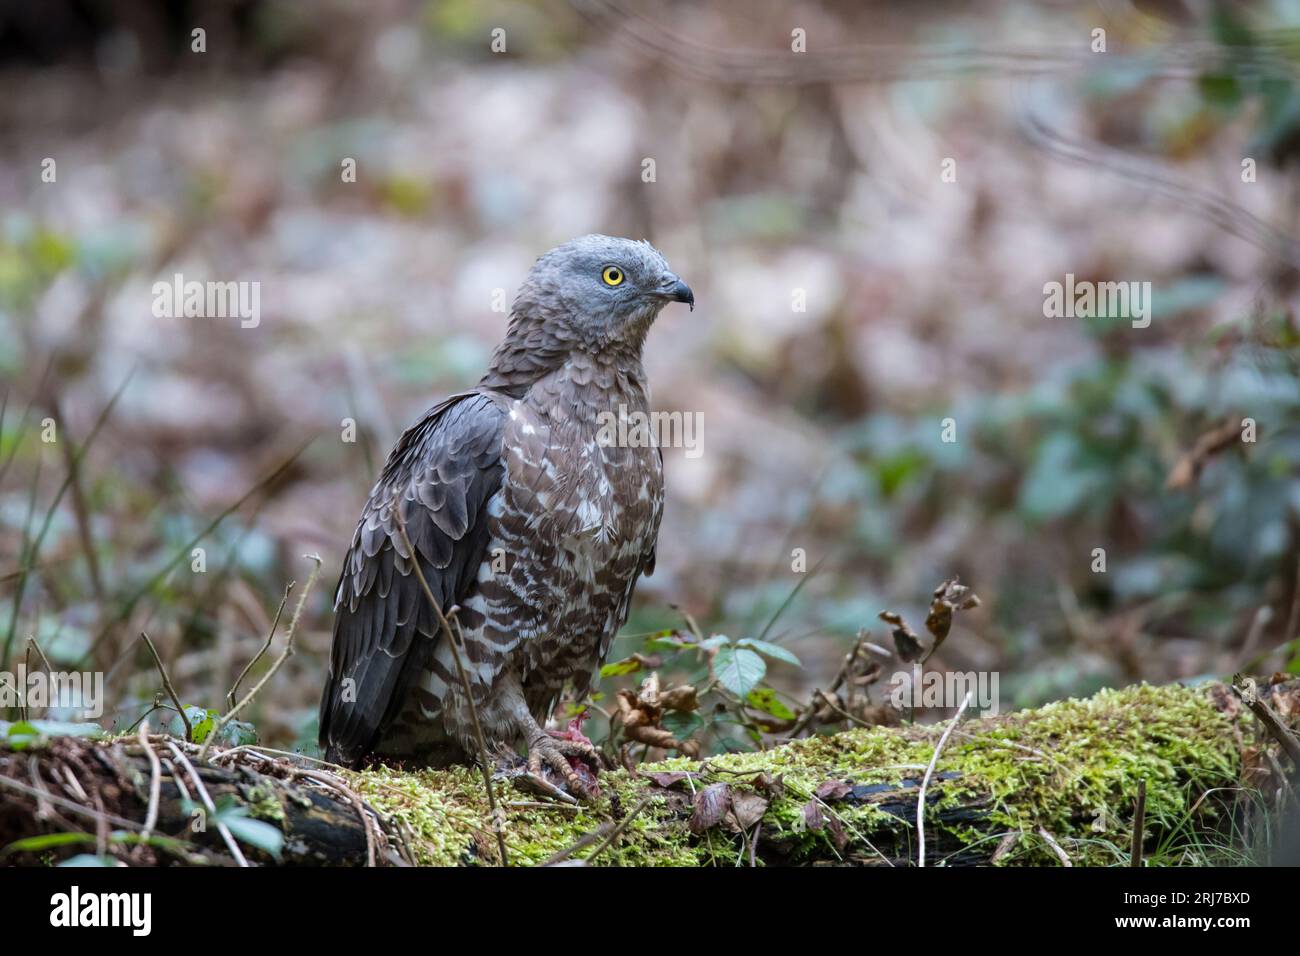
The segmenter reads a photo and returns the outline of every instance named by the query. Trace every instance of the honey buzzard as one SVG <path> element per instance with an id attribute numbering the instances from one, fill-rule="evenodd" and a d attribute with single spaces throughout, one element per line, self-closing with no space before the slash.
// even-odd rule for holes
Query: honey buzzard
<path id="1" fill-rule="evenodd" d="M 452 653 L 412 566 L 416 560 L 442 610 L 455 612 L 464 635 L 463 661 L 486 740 L 497 747 L 523 744 L 534 772 L 549 767 L 581 794 L 585 789 L 566 757 L 593 758 L 590 745 L 543 729 L 566 682 L 583 694 L 626 616 L 638 577 L 652 572 L 663 501 L 662 455 L 653 441 L 610 442 L 600 429 L 612 416 L 648 413 L 648 390 L 641 357 L 647 331 L 667 302 L 695 303 L 693 293 L 649 243 L 591 234 L 559 246 L 538 259 L 515 300 L 508 329 L 478 387 L 438 402 L 399 439 L 370 494 L 352 539 L 336 592 L 332 654 L 320 709 L 319 738 L 327 759 L 353 766 L 372 756 L 431 766 L 463 761 L 476 752 L 471 716 Z"/>

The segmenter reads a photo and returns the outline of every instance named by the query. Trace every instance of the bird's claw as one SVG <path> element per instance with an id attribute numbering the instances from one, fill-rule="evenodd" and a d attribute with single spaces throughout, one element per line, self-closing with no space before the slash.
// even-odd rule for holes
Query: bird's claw
<path id="1" fill-rule="evenodd" d="M 577 806 L 578 801 L 565 790 L 556 786 L 543 776 L 534 773 L 524 768 L 520 768 L 508 774 L 508 778 L 516 788 L 524 792 L 549 798 L 558 802 Z"/>
<path id="2" fill-rule="evenodd" d="M 569 793 L 581 800 L 588 801 L 600 793 L 595 777 L 603 762 L 599 752 L 586 738 L 578 739 L 544 732 L 529 743 L 527 764 L 530 776 L 545 781 L 547 769 L 560 777 Z"/>

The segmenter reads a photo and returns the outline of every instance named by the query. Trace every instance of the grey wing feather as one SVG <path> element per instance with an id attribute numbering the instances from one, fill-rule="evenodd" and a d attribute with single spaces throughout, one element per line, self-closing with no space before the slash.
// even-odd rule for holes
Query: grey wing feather
<path id="1" fill-rule="evenodd" d="M 352 766 L 364 757 L 399 711 L 407 689 L 430 659 L 441 637 L 440 626 L 412 567 L 412 556 L 401 536 L 395 512 L 397 506 L 425 579 L 442 609 L 462 600 L 473 583 L 489 542 L 484 510 L 502 483 L 501 440 L 505 414 L 492 394 L 476 391 L 455 395 L 433 408 L 399 439 L 368 499 L 344 562 L 336 594 L 333 641 L 329 671 L 320 707 L 319 740 L 327 759 Z"/>
<path id="2" fill-rule="evenodd" d="M 659 492 L 654 501 L 645 548 L 641 554 L 640 563 L 628 581 L 625 593 L 619 607 L 618 618 L 618 626 L 604 635 L 598 647 L 598 660 L 602 665 L 607 658 L 611 645 L 619 630 L 626 622 L 630 613 L 632 597 L 640 575 L 650 576 L 654 573 L 656 561 L 657 540 L 662 518 L 663 502 L 663 489 L 660 483 Z M 663 470 L 661 449 L 656 448 L 658 468 L 661 476 Z"/>
<path id="3" fill-rule="evenodd" d="M 653 575 L 656 563 L 657 545 L 657 538 L 662 517 L 663 497 L 662 484 L 654 510 L 648 550 L 642 557 L 641 573 L 648 577 Z M 663 458 L 662 449 L 656 445 L 657 462 L 660 475 L 663 475 Z"/>

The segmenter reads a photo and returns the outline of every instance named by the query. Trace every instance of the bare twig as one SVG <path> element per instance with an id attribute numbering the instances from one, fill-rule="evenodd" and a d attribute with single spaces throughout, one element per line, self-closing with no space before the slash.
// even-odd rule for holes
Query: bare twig
<path id="1" fill-rule="evenodd" d="M 613 830 L 615 825 L 608 821 L 601 824 L 597 829 L 585 834 L 569 847 L 559 851 L 542 862 L 541 867 L 549 867 L 558 865 L 565 862 L 576 852 L 596 842 Z M 585 865 L 585 861 L 579 861 L 579 865 Z"/>
<path id="2" fill-rule="evenodd" d="M 74 471 L 69 471 L 46 511 L 42 525 L 36 536 L 28 542 L 25 537 L 23 565 L 14 596 L 9 626 L 5 638 L 3 654 L 0 654 L 0 662 L 8 661 L 16 626 L 19 609 L 31 569 L 36 566 L 40 550 L 58 507 L 73 481 Z M 73 464 L 79 463 L 99 433 L 128 384 L 133 373 L 128 373 L 96 420 L 86 439 L 77 449 L 73 459 Z M 35 485 L 34 481 L 32 498 L 34 503 Z"/>
<path id="3" fill-rule="evenodd" d="M 1233 689 L 1251 711 L 1265 726 L 1269 732 L 1278 742 L 1296 769 L 1300 772 L 1300 743 L 1265 702 L 1260 697 L 1258 693 L 1243 693 L 1238 686 L 1239 677 L 1232 682 Z"/>
<path id="4" fill-rule="evenodd" d="M 102 813 L 71 800 L 45 790 L 22 782 L 6 775 L 0 775 L 0 785 L 26 794 L 40 800 L 44 800 L 83 816 L 97 820 L 100 816 L 116 827 L 137 830 L 141 829 L 141 824 L 109 813 Z"/>
<path id="5" fill-rule="evenodd" d="M 266 653 L 270 647 L 277 627 L 290 594 L 296 582 L 291 581 L 286 586 L 284 594 L 275 614 L 265 643 L 240 673 L 226 696 L 227 708 L 234 709 L 239 685 L 249 672 Z"/>
<path id="6" fill-rule="evenodd" d="M 166 690 L 182 719 L 185 729 L 185 738 L 187 742 L 192 742 L 193 736 L 193 730 L 188 715 L 177 694 L 155 646 L 147 634 L 142 631 L 140 635 L 148 647 L 152 654 Z"/>
<path id="7" fill-rule="evenodd" d="M 1241 426 L 1239 418 L 1231 418 L 1198 437 L 1192 447 L 1179 458 L 1167 476 L 1165 486 L 1166 490 L 1180 490 L 1194 484 L 1206 463 L 1217 454 L 1240 440 Z"/>
<path id="8" fill-rule="evenodd" d="M 997 865 L 1014 847 L 1019 840 L 1022 831 L 1014 830 L 1006 833 L 1002 838 L 989 861 L 991 865 Z"/>
<path id="9" fill-rule="evenodd" d="M 181 749 L 172 741 L 167 742 L 177 760 L 184 766 L 194 785 L 195 790 L 235 861 L 241 867 L 248 867 L 249 864 L 228 827 L 219 819 L 217 809 L 197 771 Z"/>
<path id="10" fill-rule="evenodd" d="M 149 761 L 151 769 L 151 778 L 149 792 L 149 799 L 144 826 L 141 832 L 141 839 L 146 841 L 151 834 L 157 822 L 160 796 L 161 780 L 161 764 L 148 739 L 149 726 L 146 718 L 141 725 L 138 735 L 138 739 Z"/>
<path id="11" fill-rule="evenodd" d="M 306 600 L 319 574 L 323 560 L 316 554 L 303 556 L 315 562 L 297 603 L 288 628 L 285 649 L 268 670 L 243 699 L 219 719 L 206 738 L 198 755 L 200 762 L 204 760 L 209 749 L 220 733 L 257 695 L 274 676 L 287 659 L 294 655 L 294 640 Z M 286 588 L 286 600 L 288 592 Z"/>
<path id="12" fill-rule="evenodd" d="M 112 632 L 117 623 L 128 618 L 138 603 L 171 573 L 172 569 L 187 557 L 195 546 L 210 534 L 228 517 L 240 508 L 260 490 L 274 481 L 290 467 L 310 444 L 310 440 L 300 446 L 294 453 L 284 460 L 271 472 L 251 487 L 237 500 L 228 506 L 182 546 L 169 561 L 122 602 L 114 619 L 105 623 L 82 658 L 83 662 L 91 657 Z"/>
<path id="13" fill-rule="evenodd" d="M 1037 833 L 1049 846 L 1061 861 L 1063 866 L 1068 867 L 1072 867 L 1072 862 L 1068 855 L 1053 836 L 1044 827 L 1039 827 Z"/>
<path id="14" fill-rule="evenodd" d="M 242 744 L 225 750 L 212 756 L 210 763 L 216 763 L 227 760 L 246 752 L 264 759 L 272 759 L 270 755 L 274 755 L 332 768 L 339 768 L 341 765 L 322 759 L 299 753 L 269 747 L 262 745 Z"/>
<path id="15" fill-rule="evenodd" d="M 24 694 L 19 705 L 20 720 L 26 721 L 31 719 L 30 709 L 27 703 L 27 696 Z M 31 648 L 30 644 L 24 649 L 24 672 L 30 672 L 30 654 Z"/>
<path id="16" fill-rule="evenodd" d="M 52 674 L 54 670 L 47 656 L 34 635 L 29 635 L 28 640 L 31 646 L 36 649 L 45 667 L 46 671 Z"/>
<path id="17" fill-rule="evenodd" d="M 401 510 L 401 500 L 395 497 L 393 503 L 393 512 L 399 532 L 410 557 L 411 564 L 427 600 L 438 619 L 444 634 L 450 645 L 456 670 L 465 695 L 479 752 L 479 760 L 501 860 L 502 867 L 508 865 L 507 851 L 504 836 L 504 811 L 499 809 L 492 783 L 488 750 L 470 683 L 461 658 L 460 648 L 447 617 L 431 590 L 420 566 L 419 554 L 410 541 Z"/>
<path id="18" fill-rule="evenodd" d="M 77 454 L 70 437 L 66 420 L 63 415 L 60 401 L 56 396 L 51 398 L 50 404 L 53 417 L 62 424 L 64 440 L 60 443 L 70 482 L 71 494 L 81 548 L 85 558 L 96 606 L 101 608 L 105 606 L 105 592 L 98 558 L 95 548 L 81 470 L 81 455 Z"/>
<path id="19" fill-rule="evenodd" d="M 371 812 L 360 796 L 340 780 L 325 772 L 302 768 L 295 768 L 295 776 L 313 780 L 340 794 L 353 806 L 361 820 L 366 837 L 367 851 L 367 865 L 372 868 L 376 866 L 376 842 L 375 832 L 379 827 L 371 816 Z"/>
<path id="20" fill-rule="evenodd" d="M 917 809 L 917 826 L 919 846 L 918 853 L 918 867 L 925 867 L 925 848 L 924 811 L 928 785 L 943 747 L 971 700 L 973 691 L 968 691 L 956 713 L 950 721 L 937 743 L 926 771 L 919 791 Z"/>
<path id="21" fill-rule="evenodd" d="M 1143 837 L 1146 795 L 1146 782 L 1144 778 L 1139 783 L 1138 792 L 1135 800 L 1134 817 L 1131 845 L 1131 856 L 1130 863 L 1131 867 L 1137 868 L 1142 866 L 1143 848 Z"/>
<path id="22" fill-rule="evenodd" d="M 960 731 L 955 731 L 956 736 L 978 743 L 1018 750 L 1036 758 L 1057 762 L 1052 756 L 1038 749 L 1027 746 L 1014 741 L 988 736 L 981 736 Z"/>
<path id="23" fill-rule="evenodd" d="M 606 838 L 586 859 L 586 863 L 591 863 L 597 856 L 611 845 L 626 829 L 630 824 L 653 800 L 653 796 L 646 796 L 608 833 Z"/>

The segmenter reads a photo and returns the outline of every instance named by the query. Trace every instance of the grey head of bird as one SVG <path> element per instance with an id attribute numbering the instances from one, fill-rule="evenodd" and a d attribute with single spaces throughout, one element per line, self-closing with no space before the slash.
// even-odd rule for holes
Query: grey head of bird
<path id="1" fill-rule="evenodd" d="M 539 257 L 521 288 L 513 309 L 512 333 L 517 322 L 569 344 L 595 351 L 618 346 L 632 346 L 638 351 L 650 325 L 668 302 L 679 302 L 694 306 L 694 293 L 669 266 L 662 254 L 647 242 L 602 235 L 589 235 L 570 240 Z"/>

